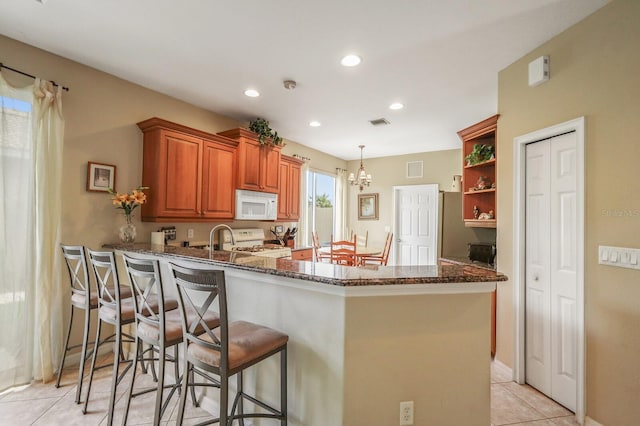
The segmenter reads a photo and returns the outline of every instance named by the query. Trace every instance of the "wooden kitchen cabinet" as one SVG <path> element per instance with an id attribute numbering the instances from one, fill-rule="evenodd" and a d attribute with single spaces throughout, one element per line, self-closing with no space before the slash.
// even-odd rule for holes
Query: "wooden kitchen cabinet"
<path id="1" fill-rule="evenodd" d="M 466 227 L 474 227 L 496 228 L 497 223 L 496 200 L 497 191 L 496 182 L 496 168 L 497 162 L 496 139 L 498 114 L 491 117 L 458 132 L 459 136 L 462 140 L 462 210 L 462 216 Z M 494 159 L 478 164 L 468 165 L 464 158 L 473 151 L 475 144 L 490 145 L 494 147 Z M 480 214 L 493 212 L 493 219 L 480 219 L 475 217 L 474 212 L 476 206 Z M 478 183 L 482 177 L 486 184 L 486 189 L 478 189 Z"/>
<path id="2" fill-rule="evenodd" d="M 234 171 L 237 161 L 237 141 L 204 132 L 157 118 L 152 118 L 137 124 L 144 134 L 142 186 L 149 186 L 147 203 L 141 206 L 142 221 L 159 221 L 192 222 L 233 219 L 235 212 L 235 175 Z"/>
<path id="3" fill-rule="evenodd" d="M 313 259 L 313 249 L 311 248 L 304 248 L 300 249 L 296 249 L 292 250 L 291 255 L 291 260 L 312 261 Z"/>
<path id="4" fill-rule="evenodd" d="M 260 145 L 257 134 L 246 129 L 240 128 L 236 128 L 226 131 L 218 133 L 225 137 L 230 138 L 239 142 L 238 151 L 237 184 L 237 188 L 240 189 L 264 192 L 278 193 L 280 184 L 279 180 L 280 174 L 281 146 Z"/>
<path id="5" fill-rule="evenodd" d="M 293 157 L 282 155 L 280 162 L 280 189 L 278 193 L 278 213 L 277 220 L 298 221 L 300 213 L 300 193 L 301 169 L 303 162 Z"/>

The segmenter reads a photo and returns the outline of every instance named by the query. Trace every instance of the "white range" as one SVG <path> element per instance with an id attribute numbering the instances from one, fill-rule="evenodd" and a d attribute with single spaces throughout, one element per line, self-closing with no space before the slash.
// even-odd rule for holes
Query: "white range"
<path id="1" fill-rule="evenodd" d="M 259 228 L 246 228 L 244 229 L 233 229 L 233 236 L 235 241 L 235 245 L 231 244 L 230 232 L 225 229 L 221 230 L 222 243 L 221 248 L 227 251 L 234 251 L 241 252 L 256 256 L 279 258 L 291 257 L 291 249 L 277 244 L 264 244 L 265 236 L 264 230 Z"/>

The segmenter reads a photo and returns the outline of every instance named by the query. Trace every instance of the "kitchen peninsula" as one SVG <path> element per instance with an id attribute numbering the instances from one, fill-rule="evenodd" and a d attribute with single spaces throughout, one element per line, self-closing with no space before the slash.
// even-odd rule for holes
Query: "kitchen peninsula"
<path id="1" fill-rule="evenodd" d="M 109 247 L 135 257 L 153 257 L 160 260 L 163 280 L 170 284 L 167 262 L 173 262 L 187 266 L 221 268 L 226 272 L 229 317 L 254 322 L 281 330 L 290 336 L 288 362 L 289 425 L 359 425 L 398 424 L 399 402 L 414 401 L 414 425 L 486 425 L 490 423 L 490 295 L 498 281 L 507 280 L 504 275 L 484 269 L 461 265 L 368 267 L 360 268 L 338 266 L 330 264 L 252 256 L 240 253 L 215 251 L 210 260 L 208 250 L 144 244 Z M 267 360 L 245 374 L 245 387 L 277 405 L 278 391 L 278 359 Z M 215 406 L 216 394 L 205 397 L 204 408 Z"/>

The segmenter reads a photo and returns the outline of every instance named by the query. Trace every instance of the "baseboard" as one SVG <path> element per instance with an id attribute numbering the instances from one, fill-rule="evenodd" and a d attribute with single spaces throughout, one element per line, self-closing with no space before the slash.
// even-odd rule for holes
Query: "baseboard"
<path id="1" fill-rule="evenodd" d="M 516 380 L 515 379 L 513 375 L 513 369 L 509 367 L 496 358 L 494 358 L 492 362 L 496 365 L 499 365 L 501 369 L 502 368 L 509 371 L 510 377 L 511 375 L 512 380 Z"/>
<path id="2" fill-rule="evenodd" d="M 590 418 L 591 417 L 586 416 L 584 426 L 604 426 L 604 425 Z"/>

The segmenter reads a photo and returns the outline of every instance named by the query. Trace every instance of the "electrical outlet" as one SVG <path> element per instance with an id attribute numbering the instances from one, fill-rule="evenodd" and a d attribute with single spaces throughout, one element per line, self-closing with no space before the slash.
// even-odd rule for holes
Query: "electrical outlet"
<path id="1" fill-rule="evenodd" d="M 187 234 L 187 238 L 194 238 L 194 230 L 192 229 L 188 229 Z"/>
<path id="2" fill-rule="evenodd" d="M 400 403 L 400 421 L 399 425 L 404 426 L 413 425 L 414 411 L 414 401 L 404 401 Z"/>

